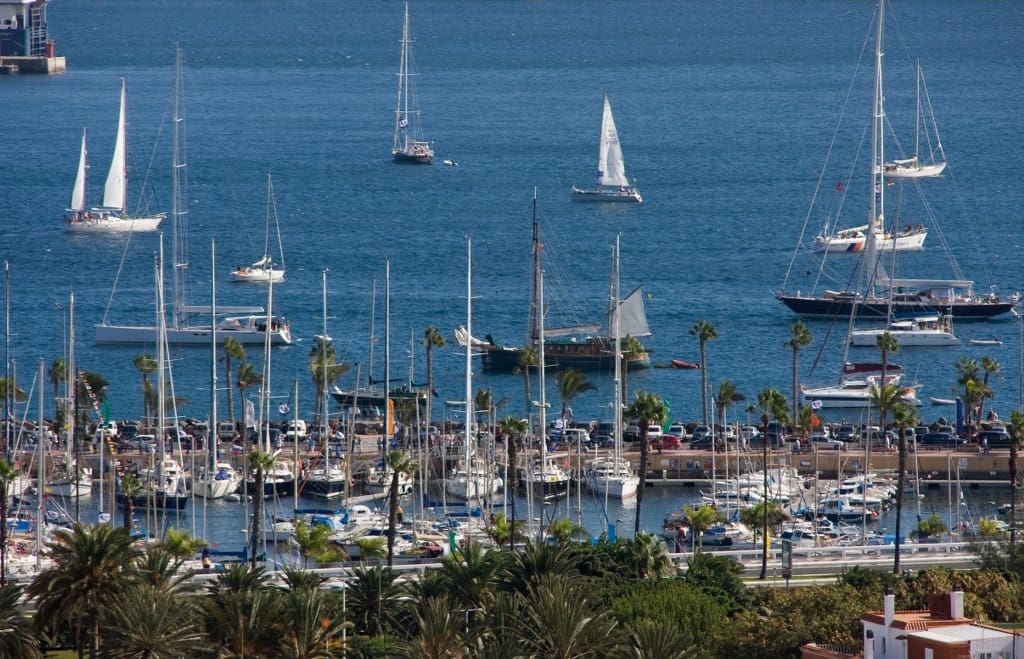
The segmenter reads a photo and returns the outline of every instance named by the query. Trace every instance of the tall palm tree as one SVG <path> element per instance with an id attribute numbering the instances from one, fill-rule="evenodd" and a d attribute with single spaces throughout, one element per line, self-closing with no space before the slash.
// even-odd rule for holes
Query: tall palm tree
<path id="1" fill-rule="evenodd" d="M 525 656 L 542 656 L 554 659 L 564 659 L 601 656 L 615 645 L 616 623 L 609 611 L 601 611 L 591 603 L 583 586 L 576 586 L 568 575 L 550 575 L 540 579 L 528 589 L 524 597 L 525 620 L 521 630 Z"/>
<path id="2" fill-rule="evenodd" d="M 387 468 L 391 470 L 392 477 L 389 485 L 388 508 L 387 556 L 389 568 L 393 565 L 395 539 L 396 535 L 400 477 L 404 474 L 413 475 L 418 468 L 418 463 L 403 451 L 397 450 L 388 453 L 386 460 Z"/>
<path id="3" fill-rule="evenodd" d="M 325 391 L 332 386 L 337 380 L 349 370 L 349 364 L 336 362 L 336 351 L 332 341 L 321 336 L 317 336 L 314 341 L 314 345 L 309 352 L 308 365 L 316 390 L 316 417 L 318 424 L 327 412 L 324 408 Z"/>
<path id="4" fill-rule="evenodd" d="M 423 345 L 425 346 L 426 354 L 427 393 L 426 416 L 426 424 L 428 428 L 431 424 L 432 416 L 432 401 L 434 389 L 433 380 L 433 352 L 435 348 L 442 348 L 445 344 L 445 339 L 439 330 L 433 326 L 428 326 L 424 333 Z"/>
<path id="5" fill-rule="evenodd" d="M 52 387 L 54 401 L 60 400 L 60 388 L 63 383 L 67 382 L 69 375 L 67 362 L 61 357 L 55 357 L 48 370 L 48 378 Z M 58 404 L 56 417 L 57 425 L 63 426 L 65 410 Z"/>
<path id="6" fill-rule="evenodd" d="M 264 482 L 266 473 L 272 469 L 274 464 L 274 459 L 272 455 L 255 447 L 249 454 L 247 460 L 249 468 L 255 471 L 255 478 L 253 506 L 252 531 L 251 539 L 252 543 L 252 551 L 250 559 L 250 564 L 253 569 L 257 568 L 258 548 L 261 537 L 261 530 L 260 526 L 263 512 L 264 490 Z"/>
<path id="7" fill-rule="evenodd" d="M 773 388 L 766 388 L 759 393 L 757 399 L 758 408 L 761 409 L 763 430 L 766 434 L 768 419 L 771 418 L 783 423 L 787 422 L 787 404 L 784 396 L 777 390 Z M 762 563 L 759 579 L 763 580 L 767 578 L 769 518 L 769 507 L 765 505 L 762 523 L 762 536 L 764 540 L 762 550 Z M 763 491 L 766 497 L 768 493 L 768 438 L 765 434 L 763 445 Z"/>
<path id="8" fill-rule="evenodd" d="M 525 436 L 529 428 L 527 420 L 509 415 L 500 420 L 499 426 L 505 439 L 505 453 L 510 483 L 506 484 L 509 492 L 516 493 L 518 485 L 518 438 Z M 516 529 L 516 520 L 515 495 L 510 497 L 510 508 L 511 528 Z M 511 550 L 515 541 L 514 532 L 509 540 Z"/>
<path id="9" fill-rule="evenodd" d="M 636 505 L 634 525 L 634 535 L 640 534 L 640 517 L 648 467 L 649 453 L 648 430 L 650 423 L 662 424 L 667 414 L 666 407 L 663 400 L 655 394 L 643 391 L 638 391 L 635 399 L 626 412 L 629 417 L 638 419 L 640 427 L 640 460 L 639 481 L 636 499 Z"/>
<path id="10" fill-rule="evenodd" d="M 281 616 L 272 627 L 279 634 L 277 647 L 273 648 L 274 654 L 281 657 L 299 659 L 329 658 L 338 656 L 336 651 L 341 649 L 343 620 L 332 608 L 328 593 L 316 588 L 298 588 L 279 595 Z"/>
<path id="11" fill-rule="evenodd" d="M 227 383 L 228 405 L 228 417 L 233 423 L 237 421 L 234 413 L 232 377 L 232 370 L 231 368 L 232 360 L 245 360 L 246 354 L 244 347 L 236 338 L 228 336 L 224 340 L 222 348 L 224 354 L 220 361 L 224 361 L 225 369 L 225 382 Z"/>
<path id="12" fill-rule="evenodd" d="M 983 372 L 983 383 L 991 392 L 990 381 L 990 377 L 994 376 L 1000 379 L 1002 378 L 1001 370 L 1003 366 L 997 360 L 987 355 L 983 355 L 981 365 Z M 983 417 L 984 398 L 979 411 L 979 423 Z"/>
<path id="13" fill-rule="evenodd" d="M 240 399 L 244 407 L 245 396 L 245 392 L 251 387 L 262 384 L 262 375 L 251 362 L 243 362 L 238 369 L 236 377 L 236 382 L 240 395 Z M 245 429 L 243 429 L 243 437 L 245 437 Z M 250 422 L 255 423 L 255 418 Z"/>
<path id="14" fill-rule="evenodd" d="M 120 492 L 124 509 L 123 529 L 130 533 L 133 527 L 134 509 L 134 497 L 138 497 L 143 491 L 143 487 L 138 477 L 132 473 L 127 473 L 121 478 L 120 485 Z"/>
<path id="15" fill-rule="evenodd" d="M 568 368 L 557 373 L 555 377 L 556 383 L 558 387 L 561 400 L 561 418 L 564 426 L 566 422 L 569 403 L 582 394 L 588 391 L 594 391 L 597 389 L 596 385 L 589 381 L 583 372 L 574 368 Z"/>
<path id="16" fill-rule="evenodd" d="M 141 380 L 143 404 L 144 408 L 143 413 L 143 417 L 146 421 L 146 425 L 153 425 L 148 421 L 151 417 L 150 413 L 149 400 L 147 394 L 150 390 L 149 376 L 157 371 L 158 365 L 154 357 L 146 353 L 136 355 L 133 359 L 133 365 L 137 371 L 141 374 Z"/>
<path id="17" fill-rule="evenodd" d="M 261 566 L 253 569 L 244 564 L 233 564 L 217 574 L 216 580 L 209 586 L 209 596 L 203 600 L 207 615 L 207 629 L 212 647 L 220 651 L 219 656 L 232 656 L 237 657 L 258 655 L 262 652 L 267 656 L 275 656 L 270 650 L 279 640 L 279 630 L 274 629 L 274 624 L 281 616 L 280 599 L 268 584 L 265 570 Z"/>
<path id="18" fill-rule="evenodd" d="M 416 623 L 417 635 L 412 639 L 408 654 L 426 659 L 446 659 L 450 657 L 462 657 L 467 656 L 466 622 L 457 605 L 449 595 L 427 597 L 419 601 L 414 610 Z"/>
<path id="19" fill-rule="evenodd" d="M 6 584 L 7 527 L 8 501 L 7 497 L 9 485 L 19 477 L 19 471 L 5 459 L 0 458 L 0 588 Z"/>
<path id="20" fill-rule="evenodd" d="M 39 648 L 39 638 L 33 633 L 31 619 L 25 615 L 21 608 L 20 598 L 22 593 L 22 588 L 14 583 L 0 587 L 0 650 L 0 656 L 9 657 L 22 657 L 26 659 L 41 659 L 43 655 Z"/>
<path id="21" fill-rule="evenodd" d="M 523 375 L 524 380 L 524 399 L 525 411 L 528 418 L 532 411 L 530 376 L 530 369 L 536 367 L 539 359 L 537 349 L 533 346 L 521 348 L 517 362 L 513 372 Z"/>
<path id="22" fill-rule="evenodd" d="M 890 354 L 898 352 L 899 348 L 899 344 L 896 338 L 890 332 L 886 331 L 880 334 L 876 340 L 876 346 L 879 350 L 881 355 L 882 369 L 882 378 L 883 390 L 886 383 L 886 379 L 888 367 L 888 358 Z M 883 398 L 878 401 L 879 405 L 879 425 L 883 432 L 886 430 L 886 422 L 887 412 L 890 406 L 891 401 Z"/>
<path id="23" fill-rule="evenodd" d="M 729 380 L 725 380 L 720 383 L 716 402 L 718 423 L 724 427 L 727 409 L 737 402 L 745 401 L 746 397 L 737 389 L 736 385 Z"/>
<path id="24" fill-rule="evenodd" d="M 793 418 L 797 418 L 798 402 L 798 353 L 800 348 L 808 346 L 812 343 L 812 336 L 810 331 L 802 320 L 797 320 L 790 328 L 790 333 L 791 337 L 787 343 L 790 347 L 792 351 L 792 394 Z"/>
<path id="25" fill-rule="evenodd" d="M 697 337 L 699 342 L 700 354 L 701 380 L 701 391 L 702 413 L 703 424 L 707 427 L 708 421 L 707 392 L 707 364 L 706 345 L 708 341 L 717 338 L 717 332 L 715 328 L 709 321 L 702 319 L 690 328 L 689 335 Z"/>
<path id="26" fill-rule="evenodd" d="M 905 491 L 907 450 L 906 429 L 916 425 L 918 418 L 915 408 L 901 400 L 897 400 L 892 407 L 893 421 L 898 430 L 898 467 L 896 497 L 895 545 L 893 573 L 898 575 L 900 571 L 901 521 Z"/>
<path id="27" fill-rule="evenodd" d="M 966 356 L 961 356 L 955 365 L 955 369 L 958 376 L 957 383 L 962 389 L 962 394 L 956 390 L 952 392 L 957 395 L 961 395 L 966 409 L 967 422 L 971 423 L 975 411 L 974 407 L 977 397 L 976 392 L 970 391 L 971 387 L 971 383 L 979 381 L 981 374 L 981 367 L 977 360 Z"/>
<path id="28" fill-rule="evenodd" d="M 84 618 L 90 657 L 97 657 L 100 647 L 100 616 L 122 597 L 124 590 L 137 580 L 132 565 L 141 553 L 128 533 L 123 529 L 107 524 L 88 526 L 77 524 L 70 529 L 59 529 L 46 546 L 54 565 L 38 574 L 26 590 L 26 594 L 37 601 L 36 631 L 66 621 L 75 626 Z"/>
<path id="29" fill-rule="evenodd" d="M 1009 517 L 1011 543 L 1016 544 L 1016 504 L 1019 479 L 1018 466 L 1018 456 L 1020 447 L 1024 441 L 1024 411 L 1015 410 L 1011 413 L 1009 430 L 1011 436 L 1008 467 L 1011 493 Z"/>

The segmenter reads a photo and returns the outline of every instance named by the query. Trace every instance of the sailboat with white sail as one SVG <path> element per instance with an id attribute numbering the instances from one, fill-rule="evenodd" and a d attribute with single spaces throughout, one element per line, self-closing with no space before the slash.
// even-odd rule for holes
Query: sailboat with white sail
<path id="1" fill-rule="evenodd" d="M 266 283 L 270 281 L 277 283 L 284 281 L 285 273 L 285 268 L 279 220 L 271 175 L 267 174 L 267 204 L 263 256 L 249 266 L 238 266 L 231 274 L 232 281 L 241 282 Z M 278 252 L 281 261 L 276 263 L 270 253 L 270 229 L 271 219 L 273 219 L 277 240 Z"/>
<path id="2" fill-rule="evenodd" d="M 604 97 L 599 150 L 598 171 L 595 189 L 581 189 L 573 186 L 571 190 L 571 200 L 577 202 L 618 202 L 641 203 L 643 199 L 639 192 L 626 176 L 622 151 L 609 100 L 606 93 Z"/>
<path id="3" fill-rule="evenodd" d="M 947 164 L 927 89 L 919 60 L 916 69 L 917 75 L 914 153 L 912 157 L 885 162 L 884 166 L 886 177 L 899 179 L 936 177 L 942 174 Z M 921 136 L 925 137 L 928 154 L 926 158 L 921 158 Z M 931 144 L 934 136 L 935 144 Z"/>
<path id="4" fill-rule="evenodd" d="M 172 242 L 171 257 L 173 264 L 171 285 L 173 298 L 171 323 L 165 330 L 165 340 L 170 344 L 190 344 L 205 345 L 209 343 L 214 321 L 219 323 L 216 330 L 221 342 L 229 336 L 244 344 L 263 344 L 269 329 L 273 345 L 291 344 L 292 340 L 289 324 L 286 320 L 264 312 L 263 307 L 219 307 L 215 317 L 210 306 L 194 306 L 186 304 L 186 278 L 188 274 L 187 233 L 187 164 L 183 159 L 186 150 L 182 144 L 184 133 L 184 121 L 182 97 L 182 55 L 179 49 L 176 59 L 175 97 L 173 117 L 172 198 L 172 217 L 171 228 Z M 114 325 L 107 321 L 113 298 L 112 294 L 101 323 L 95 326 L 95 342 L 99 344 L 151 344 L 158 340 L 158 328 L 152 325 L 144 326 Z M 210 322 L 196 322 L 197 316 L 209 316 Z M 219 314 L 227 315 L 218 321 Z"/>
<path id="5" fill-rule="evenodd" d="M 87 159 L 86 132 L 83 128 L 79 164 L 72 194 L 71 205 L 65 218 L 67 230 L 71 232 L 96 233 L 150 232 L 156 230 L 165 217 L 163 213 L 133 217 L 127 213 L 126 120 L 126 82 L 122 79 L 119 116 L 113 156 L 105 184 L 102 206 L 88 209 L 86 202 L 86 177 L 88 168 Z"/>
<path id="6" fill-rule="evenodd" d="M 622 383 L 621 307 L 622 303 L 619 299 L 619 239 L 617 235 L 614 247 L 612 299 L 615 303 L 614 308 L 613 334 L 615 339 L 616 362 L 614 382 L 615 388 L 613 423 L 613 449 L 610 456 L 593 462 L 588 472 L 588 483 L 592 491 L 609 497 L 621 499 L 636 495 L 639 484 L 639 477 L 629 461 L 624 457 L 622 434 Z"/>
<path id="7" fill-rule="evenodd" d="M 414 75 L 411 70 L 411 50 L 412 42 L 409 31 L 409 19 L 408 2 L 404 6 L 404 14 L 395 116 L 392 152 L 395 162 L 409 164 L 433 164 L 434 151 L 431 143 L 423 138 L 420 122 L 420 111 L 412 97 L 414 89 Z"/>

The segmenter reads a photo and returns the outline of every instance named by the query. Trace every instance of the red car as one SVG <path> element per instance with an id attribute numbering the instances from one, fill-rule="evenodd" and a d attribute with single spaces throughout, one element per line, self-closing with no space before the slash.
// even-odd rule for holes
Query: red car
<path id="1" fill-rule="evenodd" d="M 676 450 L 681 449 L 682 444 L 680 438 L 674 435 L 664 435 L 652 441 L 652 447 L 663 450 Z"/>

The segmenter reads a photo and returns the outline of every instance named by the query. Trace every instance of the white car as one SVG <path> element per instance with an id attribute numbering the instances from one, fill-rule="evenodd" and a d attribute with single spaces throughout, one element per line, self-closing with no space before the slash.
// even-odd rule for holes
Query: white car
<path id="1" fill-rule="evenodd" d="M 682 439 L 686 436 L 686 430 L 684 425 L 680 424 L 671 424 L 666 434 L 673 435 Z"/>
<path id="2" fill-rule="evenodd" d="M 649 441 L 658 438 L 662 436 L 663 432 L 661 426 L 654 424 L 649 424 L 647 432 L 647 438 Z"/>
<path id="3" fill-rule="evenodd" d="M 744 440 L 749 441 L 757 437 L 761 434 L 759 429 L 755 426 L 743 426 L 740 430 L 740 437 Z"/>

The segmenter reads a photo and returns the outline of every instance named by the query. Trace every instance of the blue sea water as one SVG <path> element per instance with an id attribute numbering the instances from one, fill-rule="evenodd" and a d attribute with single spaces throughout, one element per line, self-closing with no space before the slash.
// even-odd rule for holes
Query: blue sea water
<path id="1" fill-rule="evenodd" d="M 266 289 L 227 282 L 231 267 L 254 260 L 262 249 L 266 174 L 274 176 L 288 275 L 275 292 L 274 309 L 290 319 L 297 344 L 272 351 L 272 389 L 286 396 L 297 378 L 302 412 L 314 408 L 306 355 L 321 326 L 321 271 L 328 267 L 328 330 L 343 358 L 368 373 L 372 281 L 377 289 L 374 377 L 384 377 L 384 263 L 391 259 L 391 379 L 423 381 L 425 369 L 419 339 L 430 324 L 445 332 L 450 345 L 435 352 L 435 374 L 441 401 L 464 396 L 463 358 L 450 333 L 465 322 L 465 235 L 473 236 L 474 334 L 518 345 L 526 335 L 529 293 L 531 198 L 539 196 L 549 305 L 600 321 L 605 306 L 610 244 L 622 234 L 622 290 L 644 284 L 655 362 L 699 357 L 690 326 L 707 318 L 719 331 L 708 347 L 709 383 L 730 379 L 750 398 L 769 385 L 790 395 L 788 331 L 795 318 L 771 294 L 783 284 L 841 109 L 854 126 L 834 147 L 850 163 L 869 123 L 873 3 L 840 0 L 706 3 L 417 0 L 410 5 L 417 93 L 427 135 L 435 144 L 438 163 L 431 167 L 398 167 L 389 158 L 402 3 L 140 1 L 54 2 L 49 9 L 52 36 L 69 65 L 65 75 L 0 80 L 0 255 L 10 263 L 11 357 L 27 390 L 40 357 L 48 363 L 63 352 L 68 296 L 74 290 L 77 364 L 105 375 L 114 417 L 141 414 L 140 386 L 131 358 L 144 348 L 93 346 L 91 328 L 105 316 L 114 324 L 152 322 L 154 234 L 124 239 L 72 237 L 63 232 L 61 217 L 70 195 L 82 127 L 90 133 L 90 199 L 98 199 L 112 146 L 119 80 L 126 79 L 129 102 L 130 198 L 147 198 L 150 210 L 170 210 L 169 122 L 175 43 L 184 48 L 189 177 L 189 297 L 195 304 L 209 301 L 209 240 L 218 241 L 218 304 L 263 304 Z M 932 230 L 924 252 L 907 257 L 905 272 L 921 276 L 950 276 L 942 250 L 948 244 L 965 276 L 1005 294 L 1022 289 L 1019 142 L 1024 73 L 1019 64 L 1024 7 L 1014 1 L 937 3 L 907 0 L 888 6 L 885 101 L 904 145 L 912 141 L 913 60 L 921 58 L 950 166 L 948 176 L 920 184 L 938 198 L 924 220 Z M 1005 416 L 1021 399 L 1020 324 L 1010 317 L 957 327 L 966 344 L 958 349 L 908 349 L 898 357 L 927 396 L 949 397 L 958 357 L 991 354 L 1004 365 L 994 404 Z M 613 105 L 627 165 L 646 200 L 641 206 L 611 208 L 569 203 L 569 186 L 590 184 L 595 174 L 601 97 L 606 92 Z M 700 418 L 700 373 L 657 368 L 631 375 L 630 388 L 655 391 L 669 400 L 674 419 Z M 209 354 L 202 348 L 174 348 L 172 354 L 176 392 L 190 401 L 183 414 L 203 418 L 209 407 Z M 834 380 L 846 324 L 811 321 L 815 344 L 801 353 L 801 379 L 813 384 Z M 612 396 L 610 376 L 594 376 L 598 388 L 572 404 L 579 417 L 607 416 Z M 473 388 L 490 388 L 522 410 L 521 381 L 517 376 L 481 374 L 478 367 Z M 846 223 L 863 223 L 868 199 L 851 187 Z M 812 269 L 799 258 L 787 286 L 809 290 Z M 1002 338 L 1002 348 L 969 347 L 966 338 Z M 817 214 L 808 220 L 808 240 L 824 219 Z M 862 349 L 853 359 L 874 359 L 874 350 Z M 924 409 L 928 421 L 949 409 Z M 829 173 L 822 196 L 841 175 Z M 258 348 L 249 357 L 262 369 Z"/>

